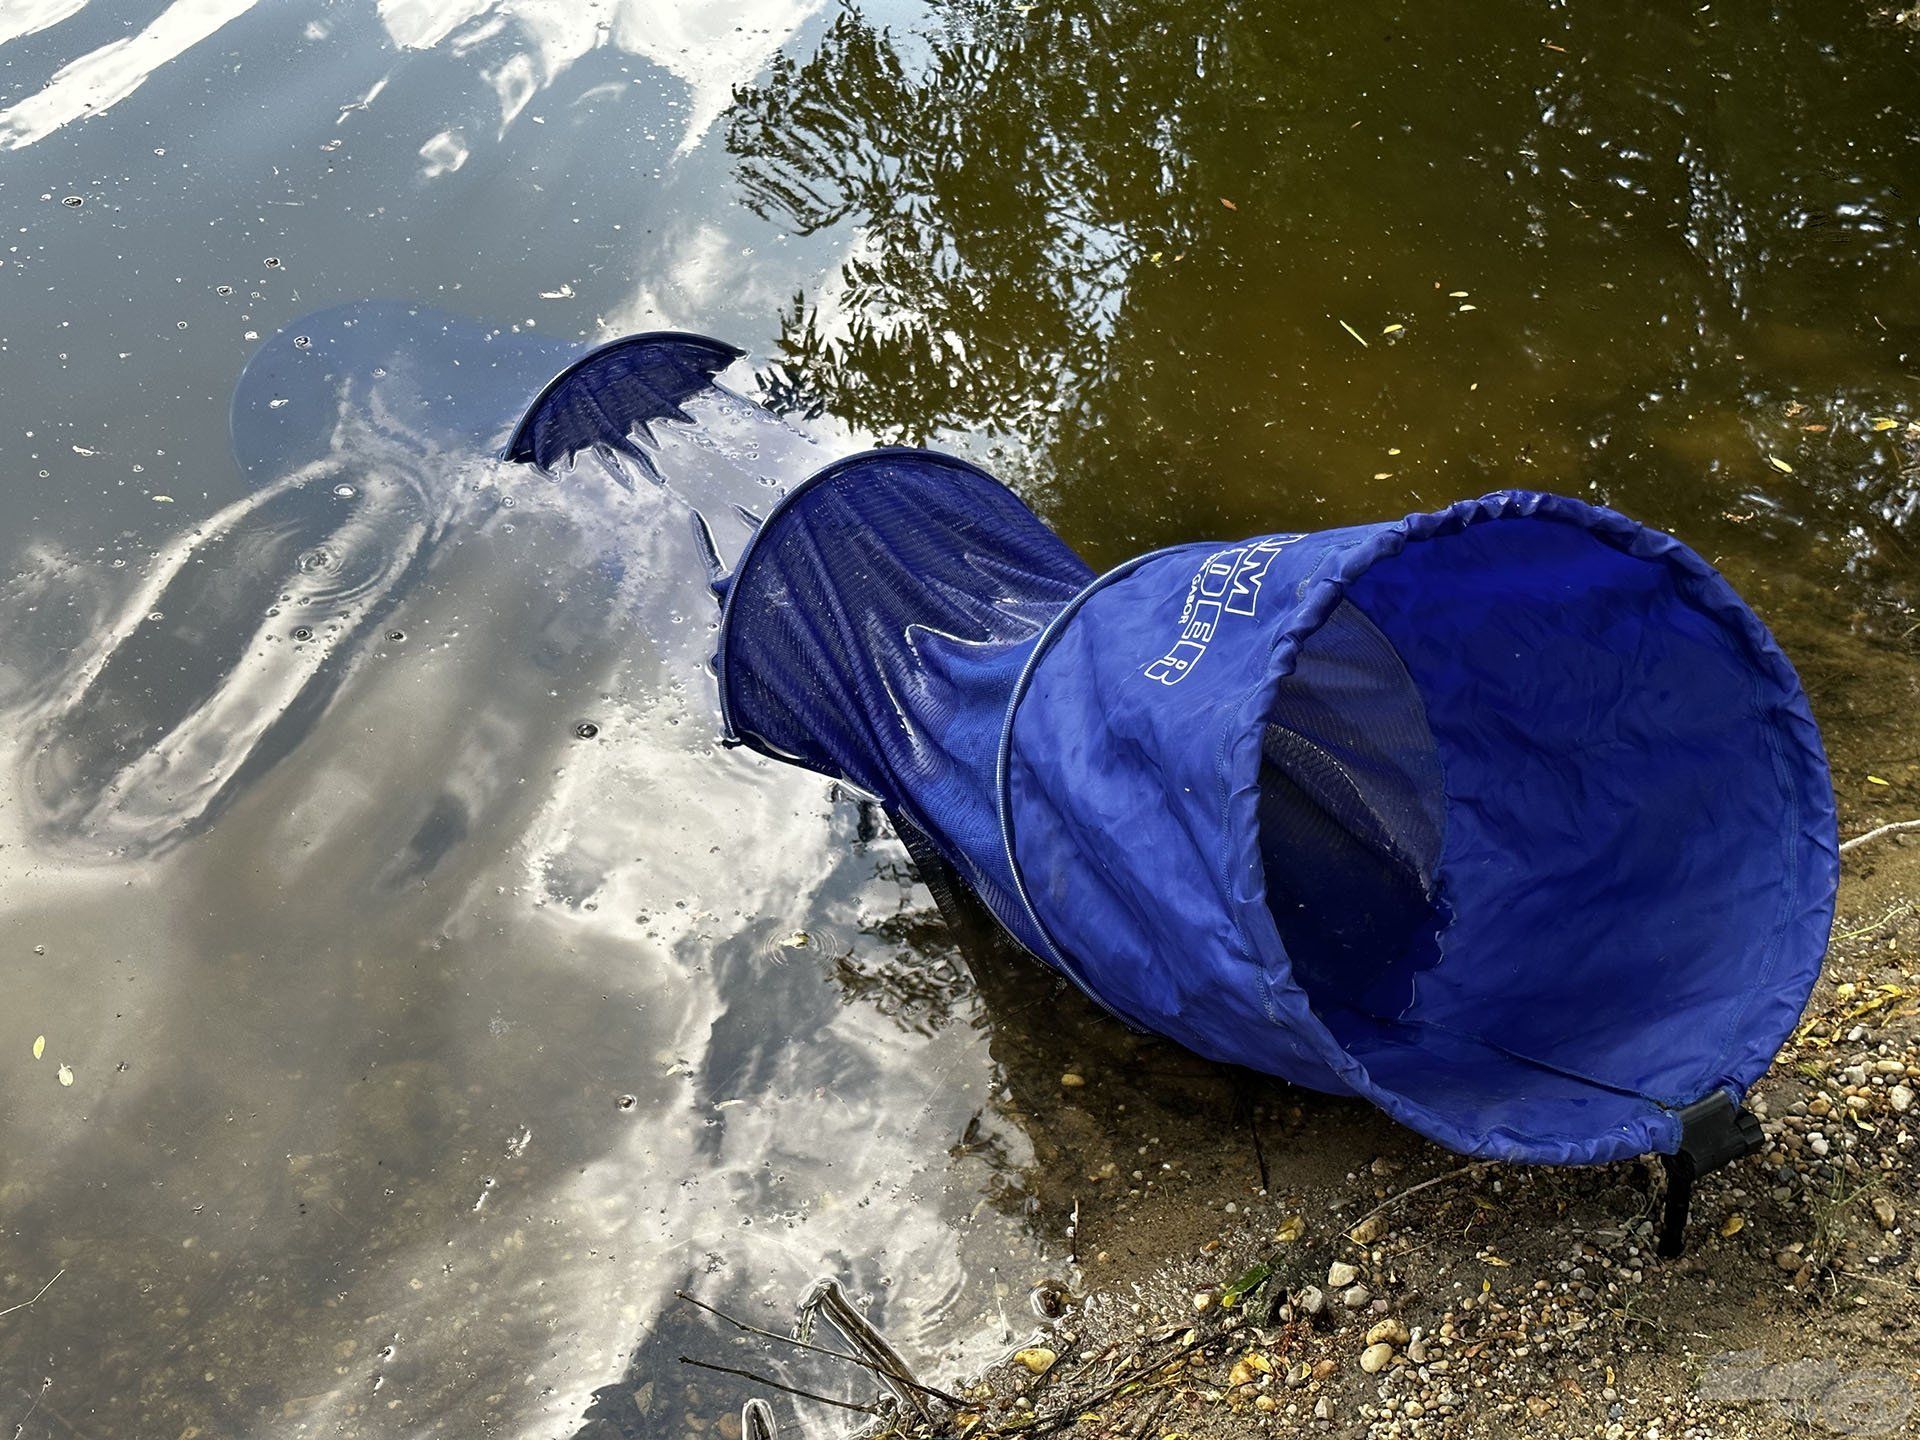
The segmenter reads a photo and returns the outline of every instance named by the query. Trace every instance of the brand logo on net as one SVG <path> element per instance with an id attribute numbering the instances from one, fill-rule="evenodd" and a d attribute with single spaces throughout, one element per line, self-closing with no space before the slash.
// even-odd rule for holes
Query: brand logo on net
<path id="1" fill-rule="evenodd" d="M 1170 651 L 1144 668 L 1147 679 L 1171 686 L 1185 678 L 1206 653 L 1227 616 L 1254 617 L 1268 568 L 1279 551 L 1303 538 L 1299 535 L 1271 536 L 1260 541 L 1215 552 L 1202 563 L 1191 584 L 1181 618 L 1180 635 Z"/>

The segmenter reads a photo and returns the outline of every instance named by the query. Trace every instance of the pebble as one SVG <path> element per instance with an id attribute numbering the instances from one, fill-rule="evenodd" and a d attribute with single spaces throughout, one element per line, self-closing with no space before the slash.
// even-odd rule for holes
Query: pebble
<path id="1" fill-rule="evenodd" d="M 1324 1421 L 1330 1421 L 1334 1418 L 1335 1408 L 1332 1396 L 1323 1396 L 1316 1402 L 1313 1413 L 1315 1418 Z"/>
<path id="2" fill-rule="evenodd" d="M 1369 1346 L 1384 1344 L 1395 1347 L 1405 1346 L 1411 1338 L 1409 1330 L 1401 1320 L 1391 1317 L 1375 1323 L 1366 1333 L 1366 1341 Z"/>
<path id="3" fill-rule="evenodd" d="M 1356 1267 L 1346 1262 L 1336 1261 L 1329 1266 L 1327 1281 L 1328 1288 L 1338 1290 L 1343 1290 L 1352 1285 L 1359 1278 L 1359 1272 Z"/>
<path id="4" fill-rule="evenodd" d="M 1066 1088 L 1080 1088 L 1086 1084 L 1085 1077 L 1075 1072 L 1065 1072 L 1060 1079 L 1060 1084 Z"/>
<path id="5" fill-rule="evenodd" d="M 1308 1316 L 1318 1316 L 1324 1313 L 1327 1307 L 1326 1294 L 1318 1287 L 1309 1285 L 1299 1292 L 1296 1303 L 1298 1310 Z"/>
<path id="6" fill-rule="evenodd" d="M 1365 1284 L 1355 1284 L 1343 1292 L 1341 1299 L 1344 1306 L 1349 1309 L 1356 1310 L 1364 1308 L 1372 1298 L 1370 1289 Z"/>
<path id="7" fill-rule="evenodd" d="M 1360 1354 L 1359 1365 L 1363 1372 L 1376 1375 L 1392 1361 L 1394 1354 L 1393 1346 L 1385 1343 L 1371 1343 Z"/>
<path id="8" fill-rule="evenodd" d="M 1872 1209 L 1875 1219 L 1882 1231 L 1892 1231 L 1897 1225 L 1897 1214 L 1893 1203 L 1886 1196 L 1878 1196 L 1872 1202 Z"/>
<path id="9" fill-rule="evenodd" d="M 1914 1099 L 1914 1091 L 1909 1085 L 1897 1084 L 1890 1089 L 1888 1096 L 1890 1106 L 1897 1113 L 1906 1113 L 1912 1106 Z"/>

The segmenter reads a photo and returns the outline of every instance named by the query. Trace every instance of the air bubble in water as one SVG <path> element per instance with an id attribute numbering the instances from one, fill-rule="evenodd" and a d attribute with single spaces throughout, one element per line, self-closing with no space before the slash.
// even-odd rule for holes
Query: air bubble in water
<path id="1" fill-rule="evenodd" d="M 311 628 L 306 626 L 295 627 L 292 633 L 292 638 L 297 642 L 304 642 L 313 638 L 313 632 Z"/>
<path id="2" fill-rule="evenodd" d="M 299 335 L 294 337 L 293 341 L 294 347 L 303 349 L 308 348 L 312 345 L 311 337 L 304 335 Z"/>
<path id="3" fill-rule="evenodd" d="M 281 261 L 278 257 L 270 256 L 265 259 L 264 263 L 267 268 L 277 269 L 281 267 Z"/>
<path id="4" fill-rule="evenodd" d="M 69 195 L 64 197 L 61 203 L 70 208 L 79 208 L 85 203 L 83 197 L 78 195 Z"/>
<path id="5" fill-rule="evenodd" d="M 578 739 L 591 740 L 599 734 L 599 727 L 596 723 L 589 721 L 581 721 L 574 726 L 574 733 Z"/>
<path id="6" fill-rule="evenodd" d="M 275 397 L 269 401 L 269 409 L 277 409 L 282 408 L 290 402 L 286 397 Z"/>
<path id="7" fill-rule="evenodd" d="M 345 499 L 353 498 L 358 492 L 352 484 L 343 483 L 333 487 L 332 493 L 335 497 Z"/>
<path id="8" fill-rule="evenodd" d="M 406 637 L 404 632 L 398 629 L 388 631 L 386 638 L 391 642 L 398 643 L 404 641 Z"/>

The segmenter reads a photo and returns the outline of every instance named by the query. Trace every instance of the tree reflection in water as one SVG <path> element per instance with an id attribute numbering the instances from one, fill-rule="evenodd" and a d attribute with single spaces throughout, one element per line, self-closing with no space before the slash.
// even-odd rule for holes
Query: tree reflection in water
<path id="1" fill-rule="evenodd" d="M 1394 15 L 1260 0 L 1205 5 L 1075 0 L 1021 7 L 953 0 L 896 29 L 850 4 L 808 58 L 779 57 L 762 83 L 739 91 L 727 130 L 746 204 L 797 233 L 843 231 L 848 251 L 837 275 L 784 313 L 769 385 L 783 405 L 831 412 L 892 440 L 959 432 L 1012 436 L 1056 478 L 1049 515 L 1099 564 L 1167 539 L 1367 518 L 1512 483 L 1606 499 L 1715 548 L 1833 578 L 1889 579 L 1918 493 L 1896 445 L 1870 421 L 1896 409 L 1920 336 L 1910 196 L 1920 192 L 1903 40 L 1795 2 L 1723 15 L 1479 6 L 1471 25 L 1443 7 Z"/>

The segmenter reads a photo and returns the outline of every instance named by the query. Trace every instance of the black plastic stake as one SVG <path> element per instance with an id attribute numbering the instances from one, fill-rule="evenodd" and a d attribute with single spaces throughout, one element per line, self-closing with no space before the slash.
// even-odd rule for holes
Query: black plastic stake
<path id="1" fill-rule="evenodd" d="M 1658 1255 L 1671 1259 L 1682 1254 L 1695 1180 L 1761 1148 L 1764 1139 L 1758 1118 L 1735 1105 L 1728 1093 L 1718 1090 L 1677 1112 L 1681 1123 L 1681 1144 L 1676 1154 L 1662 1156 L 1667 1176 L 1667 1192 L 1658 1248 Z"/>

